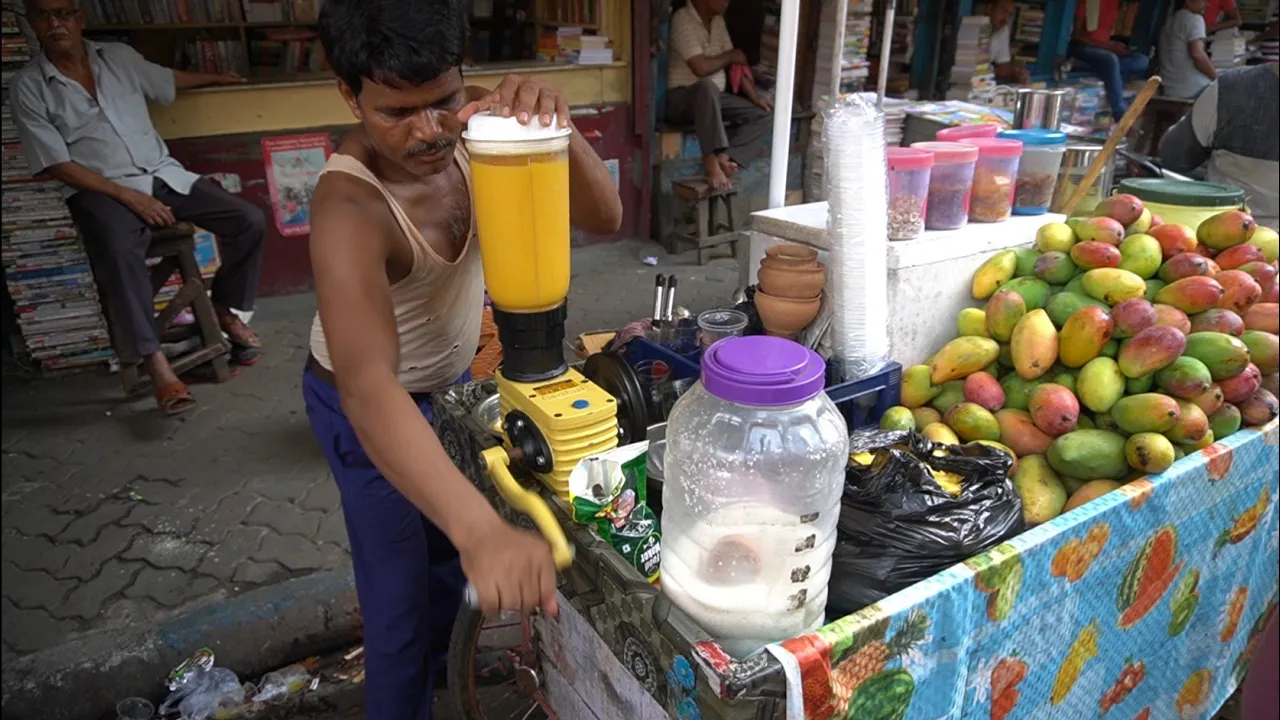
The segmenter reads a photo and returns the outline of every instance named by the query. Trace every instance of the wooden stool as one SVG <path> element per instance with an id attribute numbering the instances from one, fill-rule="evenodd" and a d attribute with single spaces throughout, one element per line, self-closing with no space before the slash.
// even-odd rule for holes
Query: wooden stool
<path id="1" fill-rule="evenodd" d="M 735 184 L 724 190 L 713 188 L 703 176 L 671 181 L 675 195 L 682 201 L 693 204 L 695 231 L 694 235 L 678 231 L 673 232 L 668 241 L 668 252 L 675 252 L 675 243 L 688 243 L 697 249 L 699 266 L 706 264 L 711 248 L 731 243 L 731 254 L 735 256 L 739 237 L 734 220 L 733 199 L 741 188 Z M 716 203 L 723 205 L 727 221 L 722 223 L 717 220 Z"/>
<path id="2" fill-rule="evenodd" d="M 1135 151 L 1152 157 L 1158 154 L 1159 143 L 1165 133 L 1193 108 L 1194 100 L 1170 98 L 1162 95 L 1156 95 L 1150 99 L 1144 110 L 1140 123 L 1140 136 L 1137 140 Z"/>
<path id="3" fill-rule="evenodd" d="M 146 254 L 147 259 L 160 258 L 160 262 L 149 270 L 153 296 L 159 292 L 177 268 L 184 283 L 178 293 L 156 317 L 156 334 L 162 338 L 169 331 L 174 320 L 184 309 L 191 308 L 202 342 L 200 348 L 184 355 L 170 363 L 176 375 L 210 362 L 218 382 L 224 382 L 232 377 L 227 360 L 230 347 L 224 338 L 211 301 L 207 293 L 195 255 L 194 227 L 186 222 L 171 227 L 153 230 L 151 243 Z M 131 397 L 151 389 L 151 377 L 138 371 L 142 359 L 136 351 L 133 339 L 126 336 L 113 310 L 103 294 L 103 299 L 114 349 L 120 364 L 119 372 L 125 395 Z"/>

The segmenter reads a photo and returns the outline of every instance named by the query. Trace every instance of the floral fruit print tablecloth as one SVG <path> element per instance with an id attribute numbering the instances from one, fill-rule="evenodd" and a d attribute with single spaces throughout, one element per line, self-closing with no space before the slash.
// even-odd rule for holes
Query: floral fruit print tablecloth
<path id="1" fill-rule="evenodd" d="M 1083 718 L 1190 720 L 1211 718 L 1242 679 L 1268 617 L 1277 604 L 1280 523 L 1276 512 L 1280 486 L 1276 422 L 1258 430 L 1244 430 L 1179 462 L 1163 474 L 1143 478 L 859 612 L 771 648 L 787 672 L 788 720 L 871 720 Z"/>

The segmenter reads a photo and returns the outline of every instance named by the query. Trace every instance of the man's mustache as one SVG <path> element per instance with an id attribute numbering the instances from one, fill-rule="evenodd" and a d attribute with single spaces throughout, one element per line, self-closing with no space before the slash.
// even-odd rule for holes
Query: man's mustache
<path id="1" fill-rule="evenodd" d="M 456 139 L 449 137 L 445 137 L 434 141 L 419 143 L 408 148 L 405 154 L 407 158 L 416 158 L 421 156 L 445 151 L 453 149 L 456 144 Z"/>

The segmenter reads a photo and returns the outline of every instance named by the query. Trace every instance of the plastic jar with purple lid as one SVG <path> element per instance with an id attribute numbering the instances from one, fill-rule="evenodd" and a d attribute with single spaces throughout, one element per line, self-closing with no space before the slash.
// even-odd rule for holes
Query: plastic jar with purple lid
<path id="1" fill-rule="evenodd" d="M 1019 163 L 1013 210 L 1014 215 L 1040 215 L 1047 212 L 1052 202 L 1058 176 L 1067 145 L 1067 136 L 1063 132 L 1045 129 L 1026 129 L 1000 132 L 999 138 L 1023 142 L 1023 153 Z"/>
<path id="2" fill-rule="evenodd" d="M 976 146 L 958 143 L 928 141 L 911 144 L 911 148 L 931 151 L 934 155 L 934 164 L 930 172 L 926 219 L 926 228 L 932 230 L 953 230 L 964 226 L 968 218 L 970 206 L 970 194 L 975 166 L 980 153 Z"/>
<path id="3" fill-rule="evenodd" d="M 700 380 L 677 401 L 668 418 L 664 467 L 661 563 L 663 593 L 703 628 L 733 657 L 744 658 L 768 644 L 812 631 L 825 623 L 825 601 L 848 454 L 848 430 L 842 415 L 824 391 L 825 364 L 817 353 L 788 339 L 764 336 L 722 338 L 703 354 Z"/>
<path id="4" fill-rule="evenodd" d="M 888 183 L 888 240 L 909 240 L 917 237 L 924 231 L 930 175 L 934 162 L 934 152 L 924 149 L 900 147 L 889 147 L 887 151 Z"/>
<path id="5" fill-rule="evenodd" d="M 980 124 L 972 124 L 949 127 L 936 131 L 936 140 L 942 142 L 957 142 L 968 139 L 996 137 L 1002 127 L 994 123 L 982 123 Z"/>
<path id="6" fill-rule="evenodd" d="M 962 144 L 974 146 L 980 151 L 973 178 L 969 215 L 970 221 L 988 223 L 1006 221 L 1012 213 L 1019 163 L 1023 150 L 1022 142 L 1015 140 L 992 138 L 963 139 Z"/>

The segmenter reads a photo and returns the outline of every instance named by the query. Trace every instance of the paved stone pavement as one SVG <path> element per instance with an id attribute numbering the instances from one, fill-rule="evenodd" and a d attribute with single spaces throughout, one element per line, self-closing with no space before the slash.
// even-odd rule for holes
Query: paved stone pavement
<path id="1" fill-rule="evenodd" d="M 306 423 L 298 385 L 315 301 L 310 294 L 261 301 L 253 323 L 270 347 L 265 358 L 226 384 L 194 386 L 200 407 L 176 419 L 161 418 L 150 399 L 124 402 L 116 378 L 101 373 L 32 382 L 6 375 L 3 382 L 3 598 L 3 661 L 105 630 L 147 626 L 185 610 L 294 577 L 349 564 L 348 548 L 336 489 Z M 678 302 L 695 310 L 727 303 L 736 286 L 736 265 L 730 259 L 699 268 L 689 254 L 670 259 L 653 243 L 634 241 L 574 250 L 569 336 L 585 330 L 618 326 L 650 311 L 655 270 L 675 272 L 680 279 Z M 663 259 L 659 269 L 643 265 L 645 255 Z"/>

